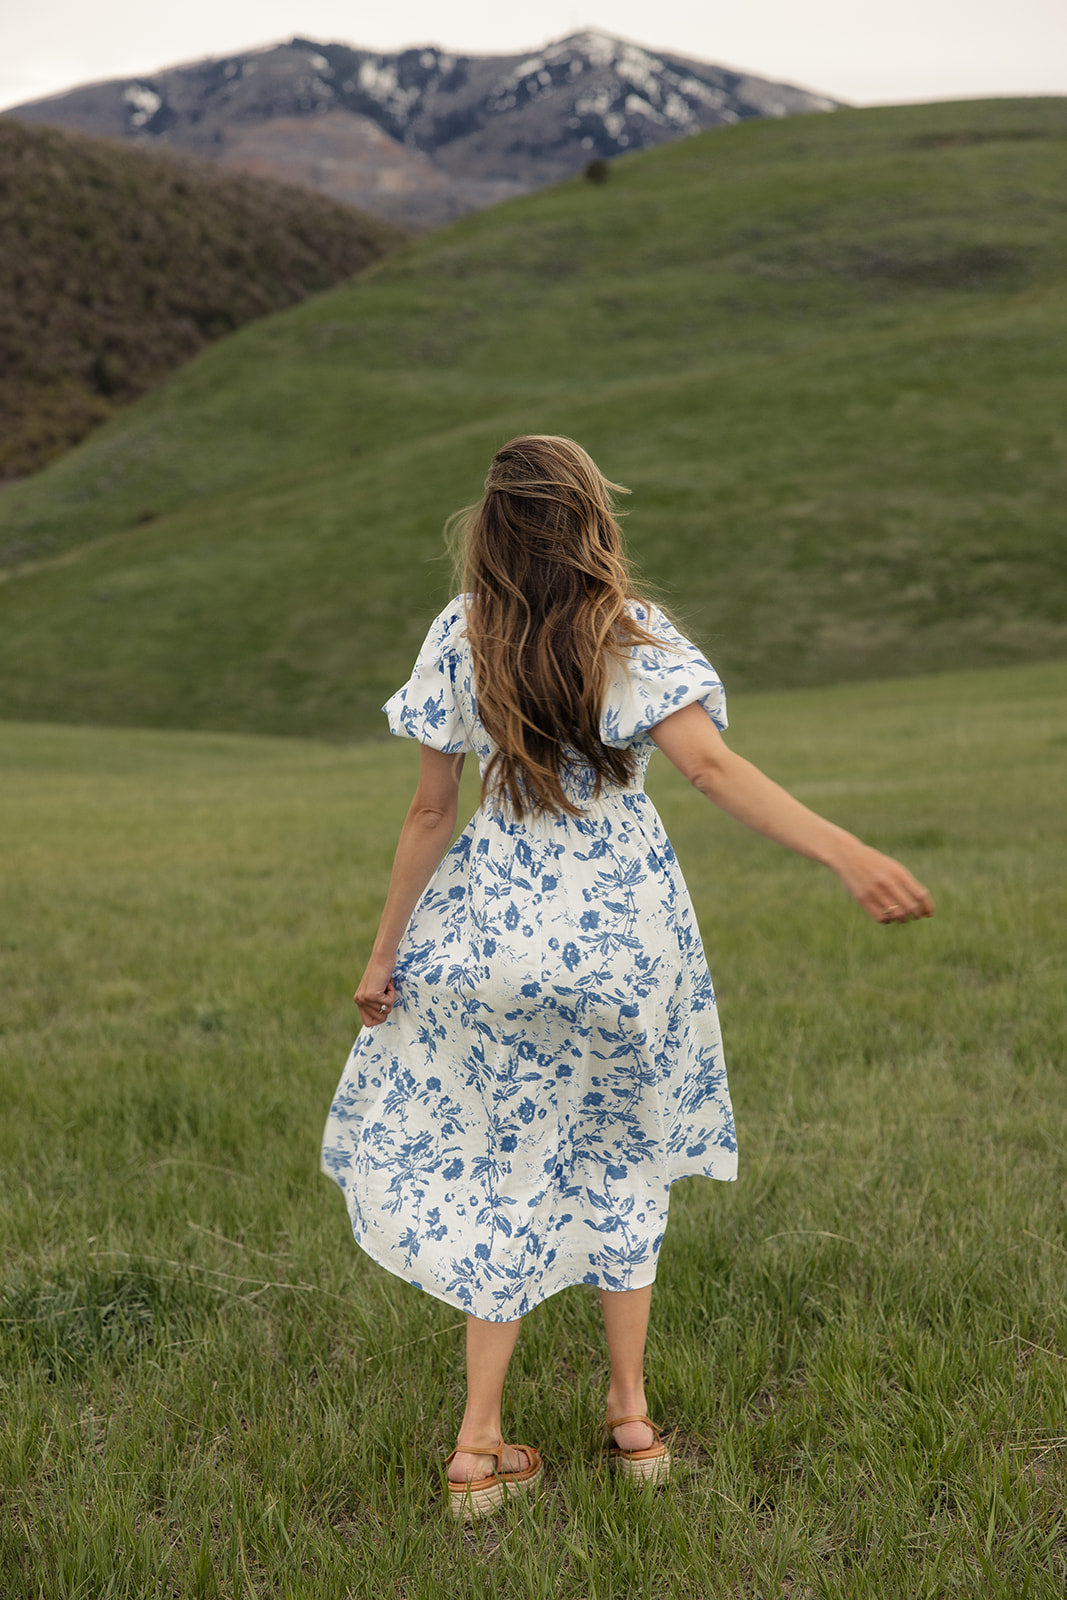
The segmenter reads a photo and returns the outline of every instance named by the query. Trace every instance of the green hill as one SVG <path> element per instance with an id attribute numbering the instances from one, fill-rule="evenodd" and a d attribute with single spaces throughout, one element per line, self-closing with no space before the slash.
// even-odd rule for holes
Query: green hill
<path id="1" fill-rule="evenodd" d="M 208 162 L 123 148 L 115 142 L 0 119 L 0 478 L 37 469 L 210 342 L 246 323 L 350 277 L 406 237 L 405 232 L 311 192 L 220 172 Z"/>
<path id="2" fill-rule="evenodd" d="M 634 496 L 628 530 L 635 555 L 709 646 L 730 687 L 789 685 L 1053 656 L 1067 649 L 1062 530 L 1067 444 L 1067 214 L 1062 203 L 1067 101 L 1042 99 L 868 110 L 737 125 L 616 163 L 604 186 L 575 181 L 474 216 L 408 247 L 360 279 L 221 341 L 46 472 L 0 495 L 0 542 L 13 566 L 0 589 L 0 715 L 348 736 L 382 728 L 376 707 L 405 674 L 428 615 L 449 590 L 438 534 L 446 512 L 477 495 L 491 449 L 519 429 L 573 433 Z"/>

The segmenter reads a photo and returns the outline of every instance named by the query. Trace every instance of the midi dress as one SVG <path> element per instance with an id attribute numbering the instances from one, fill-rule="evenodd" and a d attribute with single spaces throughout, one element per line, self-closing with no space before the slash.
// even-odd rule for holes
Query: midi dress
<path id="1" fill-rule="evenodd" d="M 726 727 L 724 688 L 711 665 L 657 608 L 632 602 L 632 614 L 657 642 L 634 647 L 610 665 L 600 730 L 605 745 L 634 750 L 637 768 L 629 787 L 606 785 L 594 800 L 591 771 L 576 765 L 563 780 L 582 815 L 516 817 L 491 800 L 481 805 L 445 856 L 413 912 L 397 954 L 394 1005 L 385 1022 L 360 1031 L 327 1116 L 321 1167 L 343 1190 L 356 1243 L 380 1265 L 463 1312 L 488 1321 L 511 1321 L 572 1283 L 623 1291 L 653 1282 L 673 1182 L 690 1174 L 731 1181 L 736 1175 L 736 1142 L 713 988 L 688 890 L 643 778 L 655 746 L 648 730 L 678 709 L 699 702 L 718 729 Z M 392 732 L 449 753 L 475 752 L 483 770 L 495 747 L 479 720 L 462 595 L 434 620 L 407 684 L 384 706 Z"/>

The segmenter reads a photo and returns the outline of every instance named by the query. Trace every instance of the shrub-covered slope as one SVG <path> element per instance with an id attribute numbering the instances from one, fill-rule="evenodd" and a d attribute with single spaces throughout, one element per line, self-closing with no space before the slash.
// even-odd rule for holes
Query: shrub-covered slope
<path id="1" fill-rule="evenodd" d="M 382 727 L 377 706 L 406 673 L 427 618 L 449 592 L 439 535 L 445 513 L 477 495 L 490 450 L 516 430 L 571 432 L 634 494 L 628 526 L 633 552 L 711 649 L 731 688 L 806 683 L 1056 655 L 1067 646 L 1061 506 L 1067 501 L 1066 214 L 1062 203 L 1067 101 L 1031 100 L 869 110 L 736 126 L 618 162 L 601 188 L 578 180 L 474 216 L 411 246 L 358 280 L 222 341 L 49 470 L 0 496 L 0 542 L 14 566 L 0 589 L 0 712 L 14 716 L 350 735 Z"/>
<path id="2" fill-rule="evenodd" d="M 220 173 L 213 165 L 175 157 L 160 160 L 110 142 L 0 119 L 0 478 L 35 470 L 219 336 L 348 278 L 400 241 L 402 232 L 321 196 L 269 182 Z"/>

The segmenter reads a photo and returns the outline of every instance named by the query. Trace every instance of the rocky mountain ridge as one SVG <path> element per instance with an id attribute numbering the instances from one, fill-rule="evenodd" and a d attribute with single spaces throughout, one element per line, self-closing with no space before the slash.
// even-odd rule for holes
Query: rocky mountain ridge
<path id="1" fill-rule="evenodd" d="M 305 184 L 386 217 L 425 226 L 576 173 L 592 159 L 614 156 L 739 120 L 832 109 L 836 102 L 805 90 L 673 54 L 656 52 L 598 31 L 584 31 L 520 56 L 471 56 L 428 46 L 387 53 L 300 38 L 258 51 L 176 67 L 143 77 L 111 80 L 11 109 L 4 115 L 137 142 L 176 146 L 243 170 Z"/>

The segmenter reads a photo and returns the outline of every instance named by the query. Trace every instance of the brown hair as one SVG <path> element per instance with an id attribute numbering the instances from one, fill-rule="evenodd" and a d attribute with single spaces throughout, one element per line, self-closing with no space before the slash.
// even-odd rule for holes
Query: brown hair
<path id="1" fill-rule="evenodd" d="M 481 502 L 451 520 L 451 532 L 458 535 L 460 580 L 464 589 L 479 716 L 496 747 L 483 776 L 482 793 L 507 803 L 516 814 L 582 814 L 562 784 L 568 770 L 590 768 L 594 799 L 605 783 L 624 785 L 631 781 L 636 763 L 631 751 L 604 746 L 598 734 L 611 654 L 620 657 L 635 644 L 653 642 L 626 606 L 635 597 L 612 495 L 629 492 L 605 479 L 587 453 L 569 437 L 521 436 L 502 447 L 493 459 Z"/>

